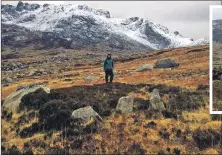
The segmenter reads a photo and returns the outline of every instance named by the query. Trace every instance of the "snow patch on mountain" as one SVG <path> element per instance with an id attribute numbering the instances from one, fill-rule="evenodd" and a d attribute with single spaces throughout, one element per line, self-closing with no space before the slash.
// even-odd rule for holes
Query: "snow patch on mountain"
<path id="1" fill-rule="evenodd" d="M 216 41 L 220 41 L 221 43 L 222 39 L 222 19 L 217 19 L 219 20 L 213 20 L 213 40 Z"/>
<path id="2" fill-rule="evenodd" d="M 61 5 L 45 5 L 38 5 L 38 4 L 30 6 L 26 3 L 19 2 L 18 6 L 11 6 L 7 5 L 2 8 L 2 23 L 7 24 L 13 24 L 21 26 L 27 28 L 32 31 L 55 32 L 64 32 L 68 31 L 67 36 L 64 37 L 69 41 L 72 40 L 71 34 L 74 34 L 78 32 L 73 32 L 73 27 L 79 27 L 80 31 L 85 31 L 89 37 L 93 38 L 93 33 L 88 31 L 95 31 L 95 33 L 99 33 L 99 32 L 111 35 L 114 34 L 129 41 L 133 41 L 153 49 L 173 48 L 191 46 L 201 45 L 205 45 L 209 43 L 206 39 L 202 39 L 194 41 L 192 38 L 188 38 L 184 37 L 177 32 L 171 32 L 165 27 L 159 24 L 157 24 L 149 20 L 137 17 L 127 18 L 128 19 L 115 18 L 111 17 L 109 12 L 99 9 L 94 9 L 89 7 L 85 5 L 75 5 L 71 4 Z M 109 39 L 109 36 L 105 36 L 104 38 Z M 58 26 L 62 23 L 62 26 Z M 89 24 L 86 26 L 84 25 Z"/>

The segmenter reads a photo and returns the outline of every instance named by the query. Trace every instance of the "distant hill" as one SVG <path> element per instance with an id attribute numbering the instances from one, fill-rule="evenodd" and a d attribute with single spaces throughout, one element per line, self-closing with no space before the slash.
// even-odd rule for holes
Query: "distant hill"
<path id="1" fill-rule="evenodd" d="M 2 12 L 2 43 L 3 47 L 17 48 L 18 47 L 28 47 L 40 49 L 44 49 L 61 47 L 70 49 L 93 48 L 102 48 L 106 50 L 154 50 L 201 45 L 208 45 L 208 39 L 192 40 L 194 39 L 184 37 L 178 32 L 171 32 L 165 27 L 150 20 L 138 17 L 134 17 L 123 19 L 111 17 L 110 13 L 104 10 L 91 8 L 85 5 L 74 5 L 70 4 L 60 5 L 45 4 L 45 5 L 22 3 L 24 2 L 19 2 L 17 6 L 7 5 L 2 5 L 1 14 Z"/>
<path id="2" fill-rule="evenodd" d="M 222 19 L 218 20 L 214 20 L 213 23 L 213 40 L 216 41 L 221 41 L 222 43 Z"/>

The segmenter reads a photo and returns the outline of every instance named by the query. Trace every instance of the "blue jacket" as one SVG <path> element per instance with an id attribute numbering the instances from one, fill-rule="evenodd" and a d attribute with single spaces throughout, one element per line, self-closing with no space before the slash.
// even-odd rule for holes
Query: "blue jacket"
<path id="1" fill-rule="evenodd" d="M 114 66 L 114 62 L 113 59 L 105 59 L 103 67 L 103 70 L 106 71 L 108 69 L 113 70 Z"/>

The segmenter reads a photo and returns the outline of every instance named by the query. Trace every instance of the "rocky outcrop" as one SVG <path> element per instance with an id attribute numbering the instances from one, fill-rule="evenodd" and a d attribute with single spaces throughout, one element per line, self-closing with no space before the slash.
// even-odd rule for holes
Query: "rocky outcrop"
<path id="1" fill-rule="evenodd" d="M 213 23 L 213 41 L 222 41 L 222 20 L 214 20 Z"/>
<path id="2" fill-rule="evenodd" d="M 2 62 L 2 66 L 1 67 L 2 71 L 9 71 L 20 70 L 26 68 L 28 68 L 28 63 L 16 62 Z"/>
<path id="3" fill-rule="evenodd" d="M 213 71 L 213 80 L 222 80 L 222 68 L 214 68 Z"/>
<path id="4" fill-rule="evenodd" d="M 118 100 L 118 104 L 117 105 L 116 110 L 122 113 L 132 113 L 133 111 L 134 97 L 130 96 L 125 96 L 127 97 L 122 97 Z"/>
<path id="5" fill-rule="evenodd" d="M 50 93 L 50 89 L 46 87 L 42 86 L 35 86 L 35 85 L 31 87 L 28 87 L 20 89 L 19 90 L 12 93 L 8 96 L 6 98 L 3 104 L 3 108 L 5 108 L 12 111 L 16 111 L 19 110 L 19 107 L 21 103 L 21 99 L 26 95 L 30 93 L 31 93 L 35 92 L 39 90 L 43 91 L 47 93 Z"/>
<path id="6" fill-rule="evenodd" d="M 19 11 L 24 11 L 22 10 L 29 11 L 33 11 L 41 7 L 39 6 L 41 5 L 36 4 L 32 4 L 24 3 L 21 1 L 19 1 L 16 7 L 16 10 Z"/>

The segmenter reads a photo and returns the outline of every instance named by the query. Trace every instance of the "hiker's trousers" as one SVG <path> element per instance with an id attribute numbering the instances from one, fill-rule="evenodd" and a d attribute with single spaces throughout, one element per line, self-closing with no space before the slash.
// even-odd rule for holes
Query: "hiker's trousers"
<path id="1" fill-rule="evenodd" d="M 114 74 L 113 73 L 113 69 L 106 69 L 105 72 L 105 80 L 107 84 L 108 82 L 108 78 L 110 75 L 110 82 L 114 81 L 113 80 Z"/>

